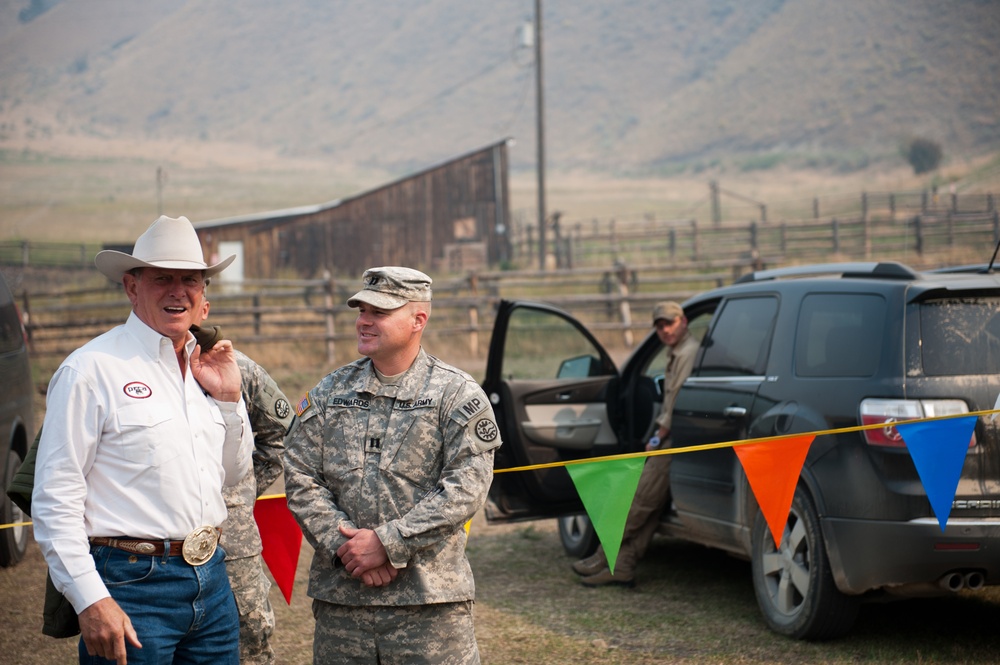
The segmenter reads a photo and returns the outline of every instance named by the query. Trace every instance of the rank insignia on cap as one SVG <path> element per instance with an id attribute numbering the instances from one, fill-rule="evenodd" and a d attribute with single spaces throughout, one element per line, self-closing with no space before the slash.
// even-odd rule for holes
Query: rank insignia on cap
<path id="1" fill-rule="evenodd" d="M 296 415 L 300 417 L 311 405 L 308 393 L 296 404 Z"/>

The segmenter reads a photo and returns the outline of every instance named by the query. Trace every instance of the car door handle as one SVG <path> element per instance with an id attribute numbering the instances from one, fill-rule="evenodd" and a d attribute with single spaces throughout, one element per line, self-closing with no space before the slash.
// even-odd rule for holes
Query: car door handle
<path id="1" fill-rule="evenodd" d="M 741 418 L 746 416 L 747 411 L 745 407 L 734 406 L 730 406 L 723 409 L 723 415 L 727 418 L 735 419 L 736 418 Z"/>
<path id="2" fill-rule="evenodd" d="M 568 401 L 572 399 L 573 393 L 571 392 L 565 392 L 556 394 L 556 401 Z"/>

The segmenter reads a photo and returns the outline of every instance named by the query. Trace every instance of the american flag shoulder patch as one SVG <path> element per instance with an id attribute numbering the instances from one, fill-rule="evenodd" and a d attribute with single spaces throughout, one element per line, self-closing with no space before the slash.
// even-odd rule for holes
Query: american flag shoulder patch
<path id="1" fill-rule="evenodd" d="M 311 406 L 311 402 L 307 393 L 296 405 L 296 415 L 301 417 L 304 412 Z"/>

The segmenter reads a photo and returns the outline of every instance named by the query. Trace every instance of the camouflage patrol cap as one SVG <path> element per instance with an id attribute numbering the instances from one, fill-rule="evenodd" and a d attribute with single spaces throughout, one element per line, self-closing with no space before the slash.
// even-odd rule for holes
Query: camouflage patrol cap
<path id="1" fill-rule="evenodd" d="M 675 318 L 684 316 L 683 308 L 677 302 L 671 301 L 665 301 L 658 303 L 654 306 L 652 321 L 654 326 L 658 320 L 664 320 L 671 324 Z"/>
<path id="2" fill-rule="evenodd" d="M 396 309 L 410 302 L 431 302 L 431 278 L 422 272 L 406 267 L 388 266 L 367 269 L 363 276 L 364 288 L 346 301 L 350 307 L 357 307 L 363 302 L 382 309 Z"/>

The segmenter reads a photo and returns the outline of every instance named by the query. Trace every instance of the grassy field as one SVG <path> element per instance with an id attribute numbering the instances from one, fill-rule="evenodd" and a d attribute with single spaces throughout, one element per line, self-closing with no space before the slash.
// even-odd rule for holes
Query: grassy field
<path id="1" fill-rule="evenodd" d="M 78 242 L 132 242 L 161 211 L 172 216 L 185 215 L 195 222 L 325 202 L 341 197 L 359 194 L 407 174 L 343 172 L 332 164 L 286 160 L 278 161 L 258 155 L 219 151 L 205 158 L 205 148 L 185 150 L 183 145 L 148 152 L 171 155 L 156 161 L 132 146 L 107 141 L 98 146 L 66 146 L 61 154 L 0 150 L 0 239 Z M 546 175 L 546 212 L 561 212 L 564 224 L 646 216 L 676 219 L 697 215 L 708 221 L 709 181 L 716 181 L 722 189 L 755 201 L 766 202 L 771 210 L 789 209 L 797 205 L 809 207 L 814 197 L 856 197 L 862 192 L 920 191 L 938 184 L 943 192 L 954 182 L 959 193 L 1000 193 L 1000 157 L 994 156 L 951 162 L 933 174 L 915 175 L 907 164 L 853 172 L 768 170 L 685 173 L 662 179 L 625 179 L 585 173 L 552 173 Z M 533 224 L 537 211 L 537 183 L 534 172 L 510 173 L 511 213 Z M 747 218 L 756 217 L 756 208 L 727 195 L 724 206 L 745 206 Z"/>

